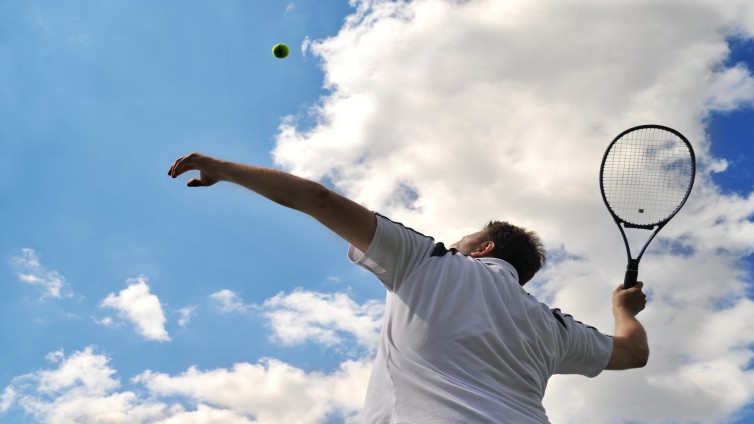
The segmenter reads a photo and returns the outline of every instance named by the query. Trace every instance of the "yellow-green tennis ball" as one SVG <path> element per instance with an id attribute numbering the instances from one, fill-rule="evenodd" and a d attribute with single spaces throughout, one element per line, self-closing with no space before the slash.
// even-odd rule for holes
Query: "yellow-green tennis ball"
<path id="1" fill-rule="evenodd" d="M 272 52 L 274 56 L 281 59 L 286 57 L 289 53 L 289 49 L 287 45 L 283 44 L 277 44 L 273 47 Z"/>

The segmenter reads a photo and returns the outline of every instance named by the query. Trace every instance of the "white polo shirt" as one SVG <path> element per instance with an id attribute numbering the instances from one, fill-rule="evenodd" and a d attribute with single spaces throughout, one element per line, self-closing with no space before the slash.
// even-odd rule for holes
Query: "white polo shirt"
<path id="1" fill-rule="evenodd" d="M 348 258 L 376 275 L 388 291 L 379 348 L 370 380 L 362 417 L 364 423 L 426 424 L 431 423 L 548 423 L 542 400 L 549 377 L 554 374 L 580 374 L 594 378 L 605 368 L 612 353 L 612 339 L 562 313 L 556 309 L 552 310 L 527 293 L 519 284 L 516 270 L 507 262 L 494 258 L 475 259 L 445 248 L 443 244 L 377 214 L 377 226 L 373 241 L 365 253 L 350 245 Z"/>

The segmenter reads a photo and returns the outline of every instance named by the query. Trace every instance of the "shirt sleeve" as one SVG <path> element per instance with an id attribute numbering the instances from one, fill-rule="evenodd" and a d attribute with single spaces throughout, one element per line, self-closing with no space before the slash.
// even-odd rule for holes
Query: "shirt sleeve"
<path id="1" fill-rule="evenodd" d="M 387 289 L 393 291 L 397 290 L 400 285 L 431 253 L 434 243 L 432 239 L 376 213 L 377 225 L 373 239 L 366 253 L 362 252 L 353 246 L 349 246 L 348 256 L 351 261 L 361 266 L 374 274 Z"/>
<path id="2" fill-rule="evenodd" d="M 565 348 L 562 355 L 554 374 L 578 374 L 590 377 L 594 377 L 601 373 L 607 365 L 612 354 L 613 344 L 613 339 L 601 333 L 596 329 L 574 320 L 572 316 L 555 311 L 565 325 Z"/>

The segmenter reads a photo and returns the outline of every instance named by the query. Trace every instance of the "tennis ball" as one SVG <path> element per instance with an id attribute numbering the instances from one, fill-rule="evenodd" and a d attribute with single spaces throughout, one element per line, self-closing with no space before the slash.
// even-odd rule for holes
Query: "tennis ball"
<path id="1" fill-rule="evenodd" d="M 274 56 L 281 59 L 286 57 L 289 53 L 289 49 L 287 45 L 283 44 L 277 44 L 273 47 L 272 52 Z"/>

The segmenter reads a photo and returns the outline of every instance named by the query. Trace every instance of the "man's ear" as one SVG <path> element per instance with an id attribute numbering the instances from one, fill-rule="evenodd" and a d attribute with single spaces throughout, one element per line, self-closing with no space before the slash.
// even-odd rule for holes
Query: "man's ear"
<path id="1" fill-rule="evenodd" d="M 495 243 L 491 239 L 480 244 L 474 251 L 470 252 L 469 256 L 476 258 L 486 257 L 487 256 L 491 256 L 495 247 Z"/>

